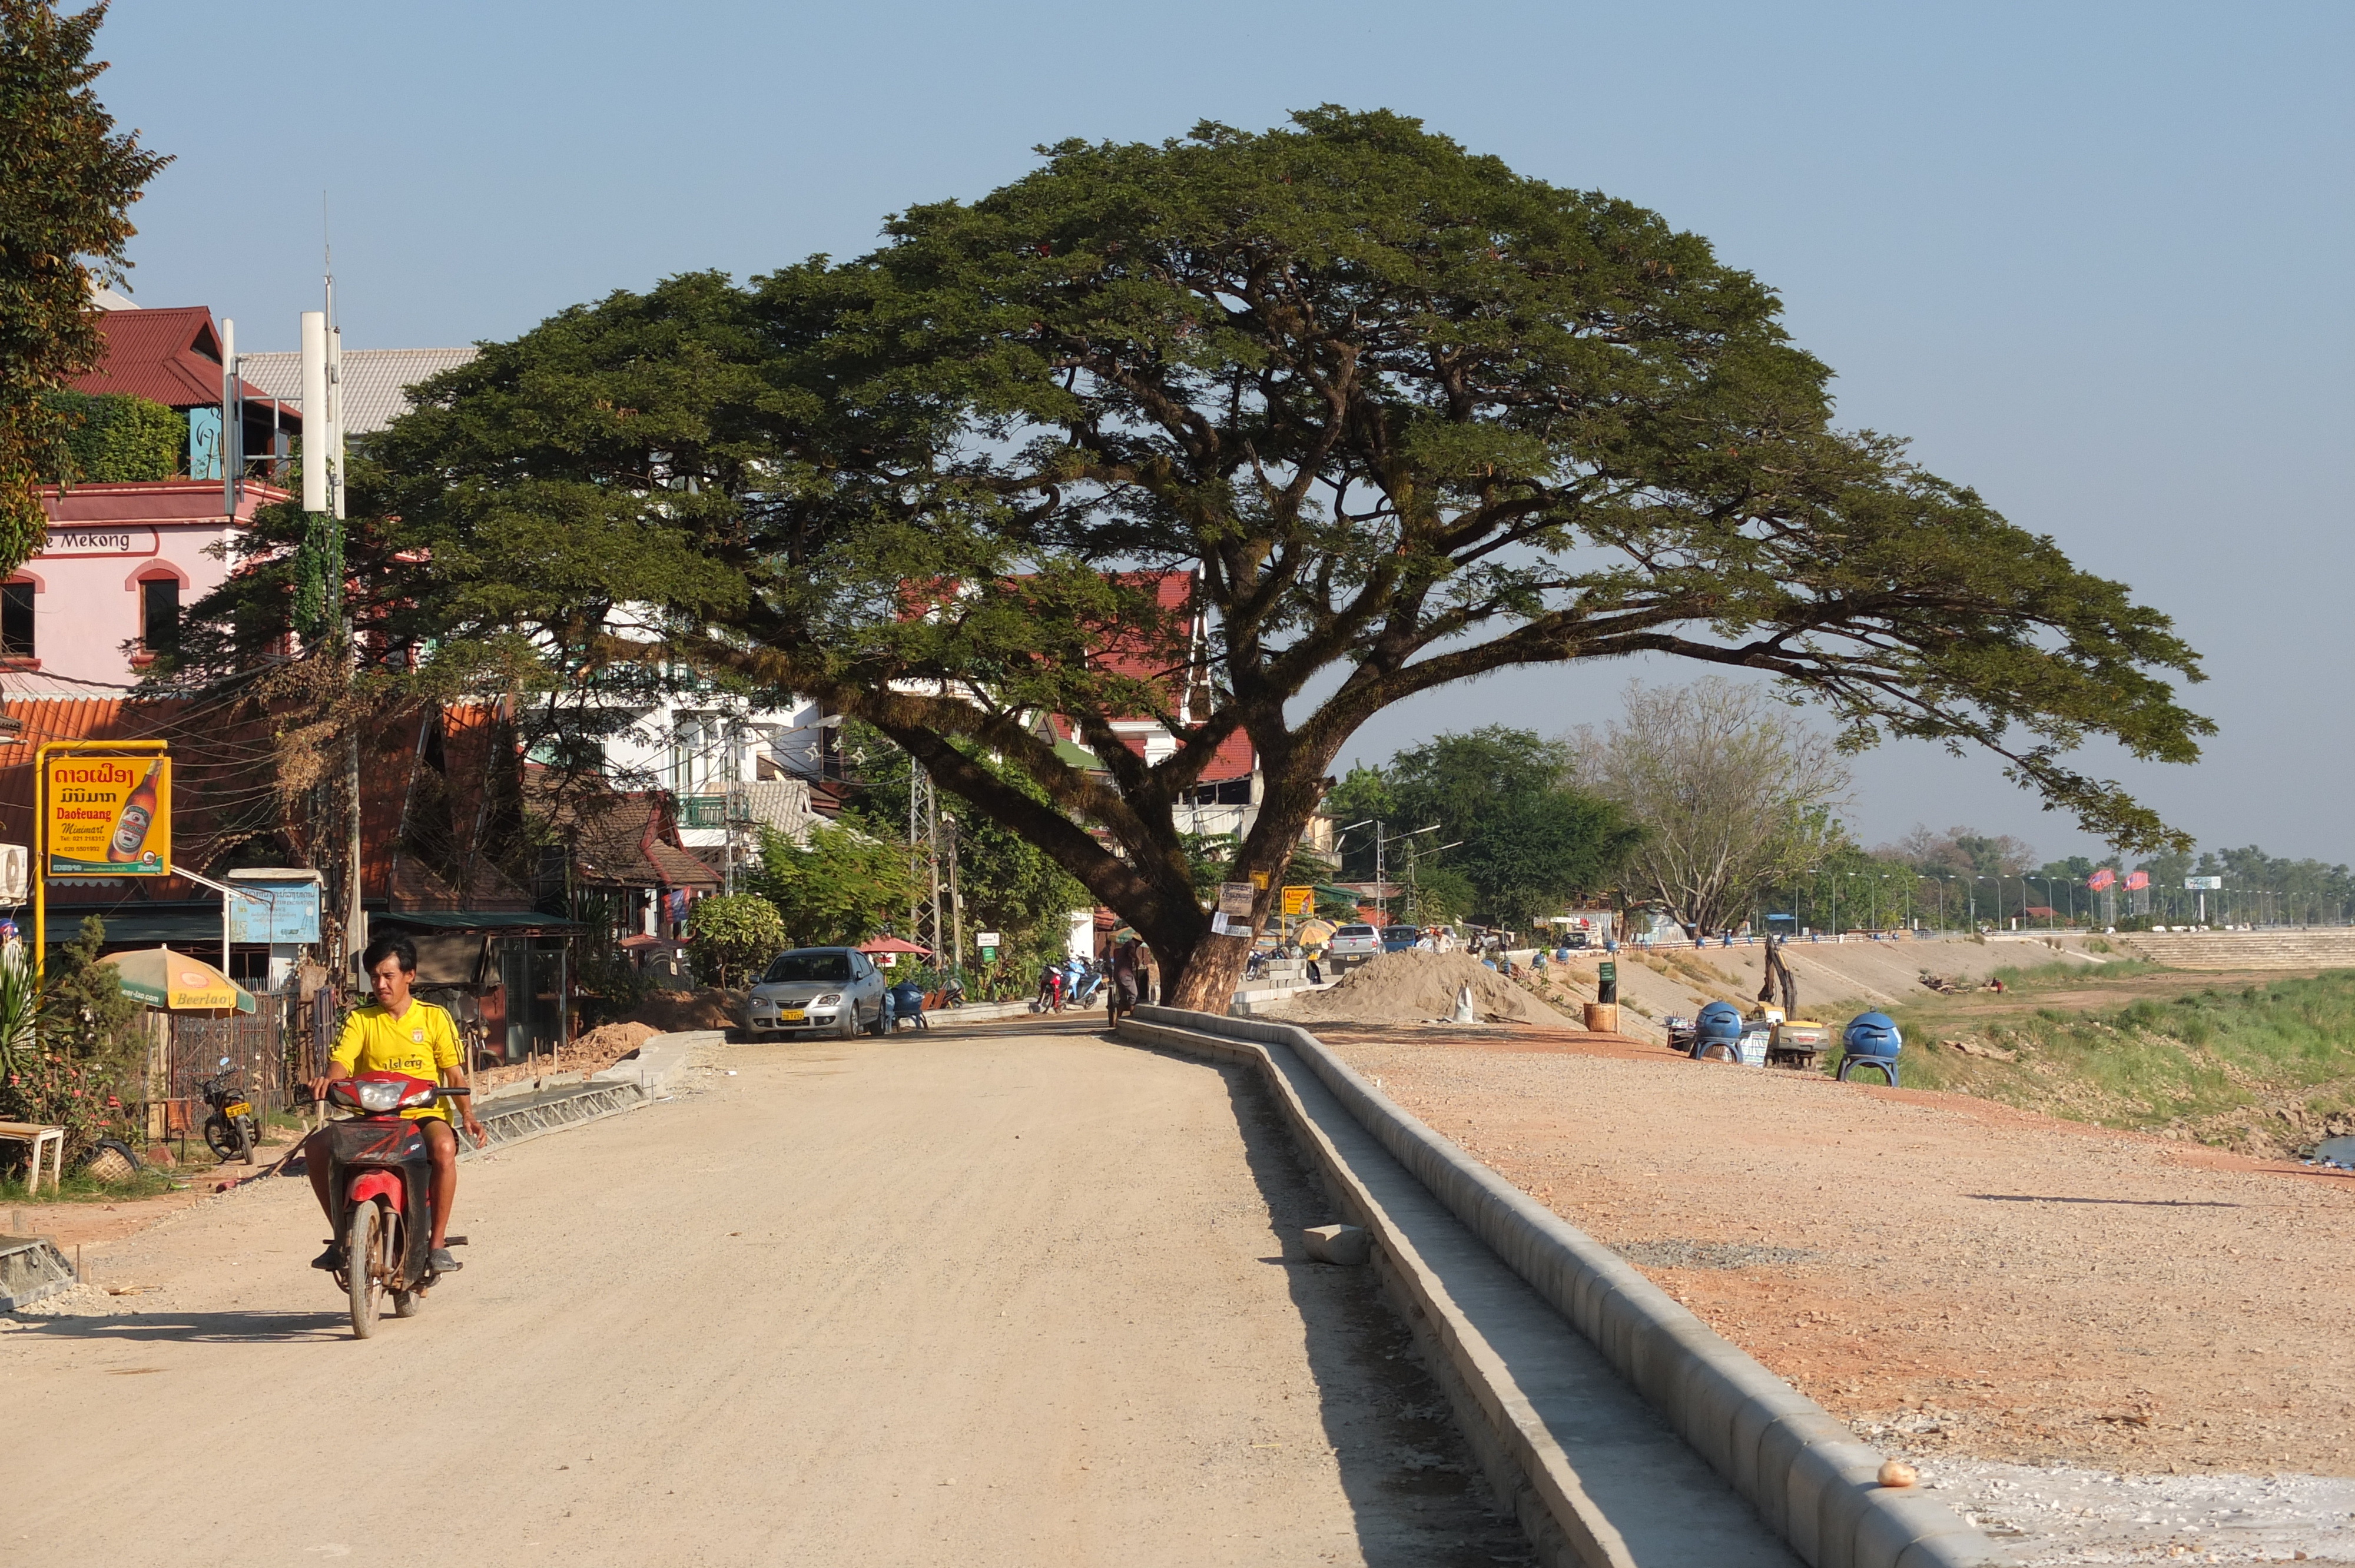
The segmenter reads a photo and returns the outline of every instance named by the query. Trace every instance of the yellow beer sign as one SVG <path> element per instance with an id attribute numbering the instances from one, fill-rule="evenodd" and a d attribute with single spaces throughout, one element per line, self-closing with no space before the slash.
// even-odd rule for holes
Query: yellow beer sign
<path id="1" fill-rule="evenodd" d="M 1315 890 L 1313 886 L 1287 885 L 1282 889 L 1282 909 L 1284 916 L 1291 916 L 1313 913 Z"/>
<path id="2" fill-rule="evenodd" d="M 46 875 L 52 877 L 168 875 L 171 872 L 170 765 L 168 757 L 152 754 L 126 756 L 56 756 L 45 758 Z"/>

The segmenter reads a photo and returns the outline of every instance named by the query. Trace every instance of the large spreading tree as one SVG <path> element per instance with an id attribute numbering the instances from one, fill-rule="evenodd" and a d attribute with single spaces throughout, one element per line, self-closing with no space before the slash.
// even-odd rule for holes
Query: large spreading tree
<path id="1" fill-rule="evenodd" d="M 2209 725 L 2178 705 L 2169 679 L 2200 672 L 2168 620 L 1877 436 L 1833 427 L 1826 366 L 1787 341 L 1771 290 L 1641 207 L 1530 179 L 1396 115 L 1323 108 L 1260 135 L 1209 124 L 1164 145 L 1062 143 L 1029 175 L 977 201 L 911 208 L 869 257 L 793 267 L 741 290 L 698 276 L 579 309 L 442 378 L 378 446 L 404 618 L 436 621 L 437 647 L 479 647 L 507 618 L 556 628 L 585 667 L 687 661 L 747 685 L 809 694 L 880 729 L 966 801 L 1026 837 L 1147 938 L 1180 1004 L 1221 1007 L 1246 944 L 1211 934 L 1187 852 L 1188 799 L 1229 742 L 1246 737 L 1264 773 L 1261 802 L 1230 874 L 1281 873 L 1351 733 L 1388 705 L 1504 670 L 1650 653 L 1762 673 L 1827 708 L 1849 747 L 1892 735 L 1993 749 L 2019 779 L 2108 840 L 2148 847 L 2179 839 L 2120 788 L 2069 766 L 2082 740 L 2106 736 L 2138 758 L 2190 761 Z M 1140 716 L 1166 726 L 1169 747 L 1141 745 Z"/>
<path id="2" fill-rule="evenodd" d="M 119 133 L 91 87 L 106 65 L 89 57 L 107 7 L 103 2 L 76 15 L 60 15 L 52 0 L 0 0 L 0 576 L 11 571 L 40 548 L 47 522 L 37 495 L 40 481 L 67 468 L 66 444 L 78 413 L 56 397 L 69 380 L 93 366 L 103 344 L 91 316 L 92 281 L 119 281 L 129 264 L 123 249 L 133 230 L 127 210 L 169 158 L 144 150 L 133 133 Z"/>

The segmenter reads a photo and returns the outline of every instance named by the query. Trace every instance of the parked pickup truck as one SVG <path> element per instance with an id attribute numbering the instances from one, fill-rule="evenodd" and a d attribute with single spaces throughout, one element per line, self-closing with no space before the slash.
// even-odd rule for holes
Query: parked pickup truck
<path id="1" fill-rule="evenodd" d="M 1380 934 L 1374 926 L 1361 924 L 1339 926 L 1327 943 L 1327 956 L 1336 959 L 1359 959 L 1379 955 L 1382 950 Z"/>

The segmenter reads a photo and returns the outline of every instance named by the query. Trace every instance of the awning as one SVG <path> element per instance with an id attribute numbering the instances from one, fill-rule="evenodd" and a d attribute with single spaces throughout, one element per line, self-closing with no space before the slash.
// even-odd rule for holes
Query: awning
<path id="1" fill-rule="evenodd" d="M 578 928 L 575 921 L 537 911 L 403 911 L 370 913 L 370 925 L 403 925 L 435 930 L 569 930 Z"/>
<path id="2" fill-rule="evenodd" d="M 83 919 L 94 916 L 103 921 L 107 944 L 144 947 L 170 946 L 185 950 L 209 948 L 217 953 L 223 934 L 219 905 L 216 902 L 207 907 L 185 908 L 131 906 L 113 908 L 52 903 L 48 911 L 46 944 L 52 948 L 79 938 Z M 28 912 L 18 915 L 19 929 L 29 938 L 31 923 Z"/>

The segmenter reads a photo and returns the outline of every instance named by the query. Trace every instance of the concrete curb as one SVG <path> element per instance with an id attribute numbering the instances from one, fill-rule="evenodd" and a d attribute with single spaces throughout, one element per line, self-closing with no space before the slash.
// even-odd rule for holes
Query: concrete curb
<path id="1" fill-rule="evenodd" d="M 72 1286 L 77 1281 L 73 1266 L 50 1238 L 0 1236 L 0 1314 L 10 1313 Z"/>
<path id="2" fill-rule="evenodd" d="M 728 1030 L 702 1030 L 665 1033 L 648 1037 L 634 1054 L 589 1077 L 588 1082 L 633 1082 L 649 1100 L 675 1088 L 686 1073 L 690 1052 L 697 1047 L 724 1044 Z"/>
<path id="3" fill-rule="evenodd" d="M 1542 1206 L 1397 1106 L 1297 1025 L 1151 1007 L 1137 1010 L 1136 1022 L 1175 1032 L 1288 1046 L 1364 1128 L 1452 1213 L 1602 1353 L 1610 1366 L 1814 1568 L 1968 1568 L 2000 1561 L 1991 1541 L 1941 1502 L 1915 1490 L 1883 1489 L 1874 1481 L 1882 1456 L 1856 1439 L 1846 1425 L 1707 1326 L 1619 1256 Z M 1562 1495 L 1556 1520 L 1573 1543 L 1591 1532 L 1573 1495 Z M 1252 1053 L 1286 1103 L 1295 1105 L 1265 1052 Z M 1614 1559 L 1580 1551 L 1582 1561 L 1600 1563 Z"/>

